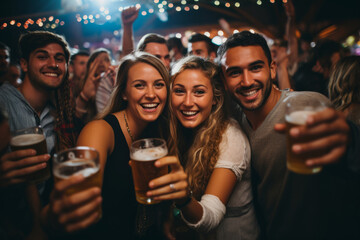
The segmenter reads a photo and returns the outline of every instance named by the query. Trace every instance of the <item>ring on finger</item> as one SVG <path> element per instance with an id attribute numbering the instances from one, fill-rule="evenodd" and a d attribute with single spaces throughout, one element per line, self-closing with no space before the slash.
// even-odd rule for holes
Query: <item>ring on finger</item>
<path id="1" fill-rule="evenodd" d="M 172 191 L 176 191 L 176 189 L 173 183 L 172 183 L 170 184 L 169 185 L 169 186 Z"/>

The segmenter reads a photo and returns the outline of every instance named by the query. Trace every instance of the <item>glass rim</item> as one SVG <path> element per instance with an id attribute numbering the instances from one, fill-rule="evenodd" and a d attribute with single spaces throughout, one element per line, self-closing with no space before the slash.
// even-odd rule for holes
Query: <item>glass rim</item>
<path id="1" fill-rule="evenodd" d="M 130 147 L 131 148 L 138 148 L 133 146 L 133 145 L 142 141 L 147 140 L 157 140 L 161 142 L 162 142 L 162 144 L 158 146 L 155 147 L 158 147 L 164 145 L 166 146 L 166 140 L 162 138 L 141 138 L 143 139 L 139 139 L 133 142 L 132 143 Z"/>
<path id="2" fill-rule="evenodd" d="M 43 132 L 43 129 L 41 125 L 37 125 L 35 126 L 30 127 L 14 130 L 15 131 L 11 131 L 11 135 L 12 135 L 25 131 L 36 128 L 41 129 Z"/>
<path id="3" fill-rule="evenodd" d="M 58 156 L 59 156 L 67 152 L 69 152 L 77 150 L 90 150 L 96 153 L 96 157 L 99 157 L 99 153 L 98 150 L 92 147 L 86 146 L 75 146 L 77 147 L 68 148 L 55 153 L 54 152 L 53 158 L 54 160 L 58 158 Z"/>

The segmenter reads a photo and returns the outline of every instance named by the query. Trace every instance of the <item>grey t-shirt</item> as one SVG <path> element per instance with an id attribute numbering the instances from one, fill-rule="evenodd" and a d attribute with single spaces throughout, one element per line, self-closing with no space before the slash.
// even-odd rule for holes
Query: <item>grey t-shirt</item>
<path id="1" fill-rule="evenodd" d="M 356 230 L 345 224 L 343 218 L 347 217 L 348 222 L 357 222 L 348 217 L 351 213 L 350 206 L 359 208 L 358 204 L 350 200 L 358 198 L 352 196 L 352 189 L 347 187 L 354 183 L 349 176 L 344 166 L 326 166 L 319 174 L 311 175 L 300 175 L 287 170 L 286 165 L 286 144 L 285 135 L 278 133 L 274 130 L 275 123 L 284 123 L 285 105 L 283 101 L 286 96 L 297 94 L 297 98 L 319 98 L 327 100 L 323 95 L 313 92 L 293 92 L 283 91 L 280 100 L 257 129 L 253 131 L 244 113 L 240 118 L 240 122 L 249 139 L 251 148 L 252 182 L 254 189 L 254 197 L 257 213 L 263 232 L 267 239 L 335 239 L 340 235 L 352 237 L 356 234 Z"/>

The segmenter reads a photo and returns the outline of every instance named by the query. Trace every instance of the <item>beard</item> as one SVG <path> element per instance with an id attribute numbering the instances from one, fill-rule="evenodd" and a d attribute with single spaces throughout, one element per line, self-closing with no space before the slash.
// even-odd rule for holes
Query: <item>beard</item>
<path id="1" fill-rule="evenodd" d="M 58 89 L 63 83 L 66 78 L 68 73 L 65 74 L 59 84 L 53 85 L 51 85 L 42 80 L 42 78 L 41 73 L 36 73 L 30 70 L 30 71 L 27 72 L 29 80 L 34 87 L 38 89 L 42 89 L 46 91 L 52 91 Z"/>
<path id="2" fill-rule="evenodd" d="M 270 78 L 270 76 L 265 86 L 261 83 L 259 83 L 260 87 L 264 92 L 261 99 L 259 104 L 254 106 L 249 107 L 242 104 L 240 100 L 233 94 L 233 100 L 240 106 L 243 111 L 252 111 L 250 112 L 256 111 L 262 108 L 265 104 L 271 93 L 272 89 L 272 82 Z"/>

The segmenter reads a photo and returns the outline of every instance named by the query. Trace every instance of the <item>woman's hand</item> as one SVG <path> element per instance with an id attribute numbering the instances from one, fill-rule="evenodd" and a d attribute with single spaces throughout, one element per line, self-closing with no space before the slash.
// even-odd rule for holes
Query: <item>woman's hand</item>
<path id="1" fill-rule="evenodd" d="M 177 157 L 173 156 L 167 156 L 160 159 L 155 162 L 155 166 L 161 168 L 159 167 L 169 166 L 171 170 L 170 173 L 167 174 L 158 178 L 154 179 L 149 182 L 149 186 L 152 190 L 147 192 L 147 196 L 152 197 L 156 200 L 168 200 L 179 199 L 184 198 L 188 196 L 188 186 L 187 175 L 184 171 Z"/>

